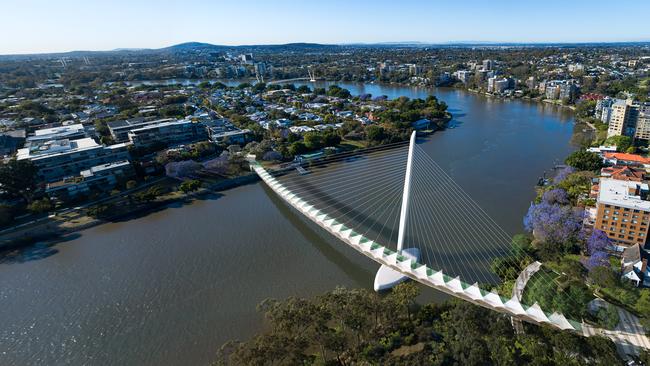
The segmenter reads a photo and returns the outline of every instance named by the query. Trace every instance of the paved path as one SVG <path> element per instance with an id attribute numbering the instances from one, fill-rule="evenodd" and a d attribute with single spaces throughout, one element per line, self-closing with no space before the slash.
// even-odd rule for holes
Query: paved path
<path id="1" fill-rule="evenodd" d="M 628 356 L 638 356 L 642 349 L 650 349 L 650 340 L 646 334 L 646 329 L 639 323 L 639 318 L 622 308 L 616 307 L 620 319 L 619 323 L 614 330 L 608 330 L 594 327 L 583 322 L 583 335 L 590 336 L 598 335 L 606 337 L 612 340 L 616 345 L 619 355 L 624 358 L 631 358 Z M 615 306 L 610 304 L 609 306 Z"/>
<path id="2" fill-rule="evenodd" d="M 521 303 L 523 292 L 528 281 L 541 267 L 542 263 L 535 261 L 529 265 L 523 270 L 520 273 L 516 281 L 512 291 L 512 296 L 517 298 Z M 524 334 L 524 328 L 521 320 L 511 317 L 511 322 L 517 334 Z"/>

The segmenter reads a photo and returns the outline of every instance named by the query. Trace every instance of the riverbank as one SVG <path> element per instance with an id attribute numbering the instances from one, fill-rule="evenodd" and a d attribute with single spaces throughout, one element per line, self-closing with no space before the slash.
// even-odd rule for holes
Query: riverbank
<path id="1" fill-rule="evenodd" d="M 45 219 L 39 220 L 32 225 L 28 225 L 16 229 L 8 228 L 4 230 L 0 244 L 0 250 L 10 250 L 39 242 L 54 243 L 68 235 L 100 225 L 112 222 L 123 221 L 143 216 L 163 209 L 172 204 L 181 202 L 185 204 L 198 200 L 207 195 L 216 194 L 239 186 L 258 182 L 259 178 L 256 174 L 248 174 L 238 177 L 221 180 L 206 187 L 201 187 L 195 191 L 186 193 L 176 190 L 163 194 L 148 202 L 142 202 L 134 205 L 132 194 L 150 186 L 141 187 L 140 190 L 121 195 L 94 205 L 89 205 L 83 208 L 67 209 L 60 213 L 51 215 Z M 109 207 L 110 211 L 100 217 L 90 213 L 99 207 Z"/>

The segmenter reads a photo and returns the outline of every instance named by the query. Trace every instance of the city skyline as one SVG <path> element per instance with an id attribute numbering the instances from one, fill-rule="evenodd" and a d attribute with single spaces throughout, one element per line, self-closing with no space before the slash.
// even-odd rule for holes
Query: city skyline
<path id="1" fill-rule="evenodd" d="M 612 14 L 612 4 L 603 1 L 547 2 L 541 8 L 508 0 L 489 4 L 476 1 L 455 2 L 445 1 L 428 4 L 412 0 L 400 2 L 398 8 L 393 2 L 381 0 L 349 3 L 338 1 L 305 4 L 290 0 L 264 2 L 255 0 L 211 3 L 199 0 L 192 0 L 181 3 L 174 1 L 142 1 L 136 4 L 121 0 L 108 3 L 91 3 L 69 0 L 54 4 L 41 0 L 35 0 L 5 8 L 6 20 L 0 26 L 0 33 L 15 35 L 4 38 L 0 46 L 0 55 L 63 52 L 79 50 L 112 50 L 120 48 L 161 48 L 185 42 L 201 42 L 222 45 L 253 45 L 303 42 L 329 44 L 415 42 L 436 44 L 469 42 L 484 43 L 574 43 L 597 42 L 637 42 L 650 41 L 650 33 L 642 16 L 650 10 L 650 4 L 637 1 L 623 1 L 616 4 L 617 9 L 635 9 L 626 13 L 624 23 L 611 18 L 605 27 L 603 21 Z M 30 25 L 30 32 L 20 31 L 26 24 Z"/>

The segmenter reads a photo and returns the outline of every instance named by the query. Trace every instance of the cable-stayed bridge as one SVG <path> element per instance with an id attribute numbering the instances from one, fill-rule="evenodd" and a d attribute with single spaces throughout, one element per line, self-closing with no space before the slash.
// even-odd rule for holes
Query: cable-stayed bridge
<path id="1" fill-rule="evenodd" d="M 381 148 L 362 154 L 340 154 L 309 165 L 300 171 L 268 172 L 257 161 L 251 161 L 251 167 L 275 193 L 310 220 L 348 245 L 381 265 L 375 280 L 375 290 L 389 288 L 408 278 L 455 297 L 530 323 L 545 324 L 563 330 L 574 331 L 584 335 L 605 334 L 552 309 L 542 309 L 538 303 L 524 304 L 521 299 L 521 288 L 514 289 L 511 294 L 502 294 L 484 288 L 499 281 L 499 271 L 506 269 L 490 266 L 493 259 L 513 254 L 510 236 L 494 222 L 484 210 L 417 144 L 414 131 L 408 144 Z M 533 259 L 522 252 L 516 252 L 517 259 L 538 268 Z M 554 281 L 541 271 L 536 274 L 543 280 Z M 636 342 L 642 346 L 647 339 Z"/>

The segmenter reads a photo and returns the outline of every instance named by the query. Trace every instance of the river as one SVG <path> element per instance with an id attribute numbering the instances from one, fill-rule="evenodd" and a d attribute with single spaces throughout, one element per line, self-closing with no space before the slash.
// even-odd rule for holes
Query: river
<path id="1" fill-rule="evenodd" d="M 0 260 L 0 323 L 0 364 L 34 365 L 73 364 L 158 365 L 205 365 L 210 363 L 221 344 L 230 339 L 247 339 L 262 326 L 262 318 L 254 307 L 265 298 L 315 295 L 341 286 L 371 288 L 377 265 L 333 239 L 330 235 L 301 218 L 260 183 L 240 187 L 185 205 L 178 204 L 143 217 L 84 230 L 51 247 L 37 245 Z M 453 89 L 432 89 L 338 83 L 355 94 L 420 97 L 433 93 L 448 104 L 454 116 L 449 129 L 435 133 L 420 145 L 507 231 L 514 234 L 522 229 L 521 219 L 535 194 L 533 188 L 539 176 L 559 162 L 574 148 L 570 142 L 574 126 L 572 114 L 561 108 L 543 104 L 493 99 Z M 441 299 L 430 289 L 424 296 L 427 301 Z"/>

